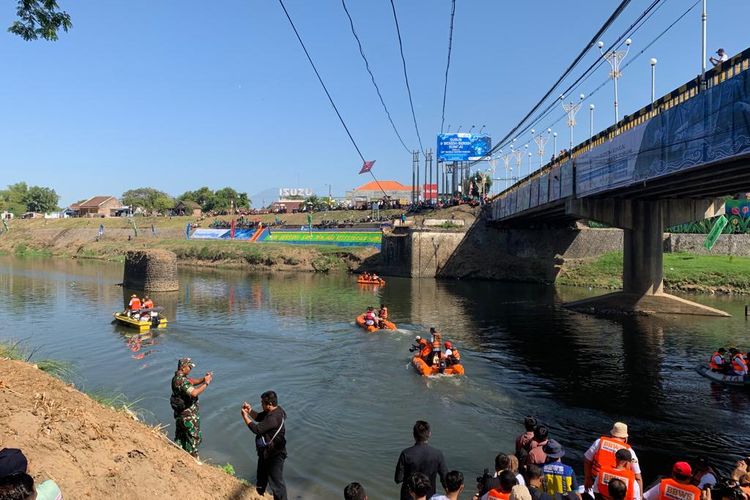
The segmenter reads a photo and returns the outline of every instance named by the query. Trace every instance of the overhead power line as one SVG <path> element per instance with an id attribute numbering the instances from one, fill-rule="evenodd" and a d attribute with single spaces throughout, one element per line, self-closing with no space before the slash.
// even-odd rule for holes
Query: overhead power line
<path id="1" fill-rule="evenodd" d="M 305 45 L 284 4 L 283 0 L 278 0 L 305 54 L 330 102 L 349 138 L 364 164 L 366 161 L 360 149 L 336 106 L 311 57 Z"/>
<path id="2" fill-rule="evenodd" d="M 373 86 L 374 86 L 380 101 L 390 123 L 399 141 L 407 152 L 411 154 L 411 150 L 406 145 L 396 126 L 388 109 L 384 101 L 384 99 L 375 78 L 363 49 L 362 44 L 354 26 L 353 20 L 347 8 L 345 0 L 342 0 L 342 5 L 349 21 L 352 33 L 357 43 L 360 54 L 365 64 L 367 72 L 369 73 Z"/>
<path id="3" fill-rule="evenodd" d="M 415 129 L 420 148 L 423 154 L 425 154 L 416 118 L 412 96 L 405 58 L 403 48 L 402 38 L 395 7 L 394 0 L 390 0 L 397 33 L 399 46 L 403 69 L 404 76 L 408 94 L 409 101 Z"/>
<path id="4" fill-rule="evenodd" d="M 451 58 L 452 44 L 454 21 L 456 2 L 456 0 L 452 0 L 451 11 L 449 34 L 448 51 L 446 68 L 445 73 L 444 91 L 442 104 L 441 127 L 441 135 L 443 132 L 445 117 L 445 112 L 447 91 L 448 79 Z"/>

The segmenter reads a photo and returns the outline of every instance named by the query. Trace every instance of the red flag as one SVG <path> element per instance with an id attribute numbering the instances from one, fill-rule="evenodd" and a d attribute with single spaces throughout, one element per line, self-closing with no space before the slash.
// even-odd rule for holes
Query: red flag
<path id="1" fill-rule="evenodd" d="M 375 160 L 371 160 L 373 161 L 365 161 L 359 172 L 359 174 L 370 172 L 375 162 Z"/>

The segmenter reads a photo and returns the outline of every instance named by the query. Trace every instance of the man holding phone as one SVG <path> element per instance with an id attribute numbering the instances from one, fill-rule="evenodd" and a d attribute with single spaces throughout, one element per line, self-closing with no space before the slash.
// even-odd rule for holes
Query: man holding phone
<path id="1" fill-rule="evenodd" d="M 171 382 L 172 394 L 170 398 L 170 404 L 173 410 L 176 423 L 174 442 L 194 457 L 198 457 L 198 447 L 202 440 L 202 436 L 200 428 L 200 420 L 198 396 L 203 393 L 212 380 L 212 372 L 206 373 L 204 377 L 197 379 L 189 378 L 190 371 L 196 366 L 191 358 L 181 358 L 178 362 L 177 369 Z"/>
<path id="2" fill-rule="evenodd" d="M 283 476 L 283 470 L 284 462 L 287 456 L 286 450 L 285 427 L 286 415 L 284 410 L 278 404 L 277 394 L 273 391 L 266 391 L 261 396 L 262 412 L 256 412 L 247 402 L 243 402 L 241 409 L 241 415 L 244 422 L 250 430 L 256 437 L 256 449 L 258 457 L 256 490 L 260 495 L 264 494 L 269 484 L 274 500 L 287 500 L 287 494 Z"/>

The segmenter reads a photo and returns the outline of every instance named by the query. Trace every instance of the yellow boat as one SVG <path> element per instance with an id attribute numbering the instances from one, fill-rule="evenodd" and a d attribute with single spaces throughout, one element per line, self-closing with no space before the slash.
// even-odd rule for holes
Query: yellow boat
<path id="1" fill-rule="evenodd" d="M 128 316 L 121 312 L 116 312 L 112 314 L 117 322 L 126 326 L 137 329 L 141 332 L 147 331 L 153 328 L 166 328 L 168 322 L 166 318 L 161 316 L 147 320 L 137 320 Z"/>

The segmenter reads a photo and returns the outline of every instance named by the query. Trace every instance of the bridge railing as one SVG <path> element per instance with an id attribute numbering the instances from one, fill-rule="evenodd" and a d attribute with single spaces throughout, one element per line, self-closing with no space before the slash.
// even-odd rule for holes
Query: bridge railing
<path id="1" fill-rule="evenodd" d="M 553 173 L 553 170 L 565 171 L 562 167 L 578 156 L 649 120 L 657 115 L 698 95 L 704 86 L 710 88 L 721 83 L 730 78 L 750 69 L 750 47 L 706 72 L 701 79 L 700 75 L 630 115 L 626 115 L 622 120 L 574 147 L 571 151 L 559 156 L 510 187 L 493 197 L 493 199 L 502 198 L 527 187 L 531 190 L 530 183 L 534 180 Z M 572 194 L 568 192 L 563 193 L 563 180 L 559 177 L 560 196 Z"/>

